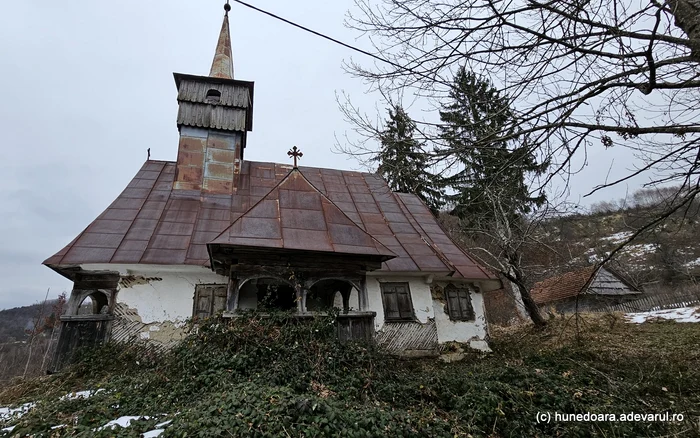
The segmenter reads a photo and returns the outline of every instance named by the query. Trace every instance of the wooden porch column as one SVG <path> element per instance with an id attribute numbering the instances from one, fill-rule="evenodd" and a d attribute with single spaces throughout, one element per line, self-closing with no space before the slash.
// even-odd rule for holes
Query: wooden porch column
<path id="1" fill-rule="evenodd" d="M 359 284 L 360 287 L 358 292 L 359 310 L 362 311 L 366 311 L 368 308 L 368 302 L 367 283 L 366 276 L 360 279 Z"/>
<path id="2" fill-rule="evenodd" d="M 234 312 L 238 310 L 239 302 L 240 288 L 239 286 L 241 283 L 238 278 L 233 276 L 234 274 L 232 270 L 231 270 L 227 287 L 227 311 Z"/>

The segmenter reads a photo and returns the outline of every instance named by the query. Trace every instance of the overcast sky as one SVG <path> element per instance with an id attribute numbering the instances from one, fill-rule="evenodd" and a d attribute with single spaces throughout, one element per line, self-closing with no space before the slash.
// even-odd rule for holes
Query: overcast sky
<path id="1" fill-rule="evenodd" d="M 40 263 L 67 244 L 112 202 L 143 164 L 148 147 L 154 159 L 176 160 L 178 139 L 176 91 L 172 72 L 208 75 L 223 14 L 223 0 L 165 0 L 105 2 L 77 0 L 58 2 L 27 0 L 4 3 L 0 17 L 0 140 L 0 309 L 29 304 L 43 299 L 48 287 L 52 298 L 71 289 L 71 283 Z M 367 94 L 365 85 L 342 71 L 342 61 L 352 59 L 368 64 L 372 61 L 335 44 L 233 3 L 230 16 L 236 79 L 255 81 L 254 127 L 247 140 L 246 159 L 287 162 L 287 150 L 295 144 L 304 151 L 303 165 L 357 170 L 357 162 L 333 152 L 336 137 L 342 138 L 349 129 L 338 109 L 335 95 L 345 90 L 356 104 L 372 113 L 378 102 L 376 95 Z M 353 6 L 351 0 L 290 2 L 281 0 L 254 0 L 255 5 L 339 39 L 367 48 L 354 32 L 342 26 L 346 11 Z M 612 160 L 625 162 L 624 150 L 594 151 L 589 171 L 575 182 L 574 196 L 603 180 Z M 603 196 L 615 198 L 624 195 L 624 187 Z"/>

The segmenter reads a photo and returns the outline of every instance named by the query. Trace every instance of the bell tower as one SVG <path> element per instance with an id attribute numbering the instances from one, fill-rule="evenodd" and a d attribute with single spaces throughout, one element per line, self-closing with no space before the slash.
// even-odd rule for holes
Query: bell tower
<path id="1" fill-rule="evenodd" d="M 236 192 L 236 177 L 239 172 L 246 145 L 247 132 L 252 130 L 253 91 L 254 86 L 253 82 L 235 80 L 228 14 L 231 8 L 228 3 L 224 6 L 225 14 L 209 76 L 199 76 L 173 73 L 178 92 L 178 108 L 177 123 L 180 136 L 176 171 L 173 190 L 200 190 L 206 193 L 229 194 Z"/>

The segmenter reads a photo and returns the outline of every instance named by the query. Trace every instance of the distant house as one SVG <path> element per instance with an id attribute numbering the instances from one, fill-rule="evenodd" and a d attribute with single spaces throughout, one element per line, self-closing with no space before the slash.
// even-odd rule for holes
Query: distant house
<path id="1" fill-rule="evenodd" d="M 578 299 L 578 311 L 594 310 L 640 298 L 641 293 L 632 283 L 619 273 L 609 268 L 591 266 L 550 278 L 535 284 L 531 291 L 531 295 L 536 304 L 543 309 L 552 309 L 561 313 L 571 313 L 577 311 L 577 297 Z"/>
<path id="2" fill-rule="evenodd" d="M 476 263 L 447 236 L 423 202 L 414 194 L 393 192 L 378 174 L 296 166 L 301 155 L 295 146 L 289 153 L 295 164 L 252 161 L 244 158 L 245 147 L 265 148 L 247 143 L 247 132 L 252 130 L 253 83 L 234 79 L 228 16 L 224 18 L 210 76 L 175 74 L 179 109 L 177 121 L 180 136 L 176 161 L 148 160 L 117 199 L 73 241 L 43 263 L 74 282 L 62 321 L 61 333 L 52 369 L 59 369 L 80 345 L 111 340 L 140 339 L 165 349 L 182 338 L 182 325 L 189 317 L 201 318 L 219 314 L 230 318 L 245 310 L 289 310 L 303 317 L 341 308 L 337 329 L 341 339 L 371 339 L 395 352 L 434 352 L 445 342 L 465 342 L 476 348 L 486 349 L 487 328 L 483 310 L 483 293 L 502 287 L 498 277 Z M 86 300 L 93 302 L 89 316 L 78 311 Z"/>

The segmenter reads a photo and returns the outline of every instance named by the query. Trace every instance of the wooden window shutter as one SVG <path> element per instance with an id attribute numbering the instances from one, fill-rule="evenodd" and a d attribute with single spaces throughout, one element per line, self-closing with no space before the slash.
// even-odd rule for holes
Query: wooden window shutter
<path id="1" fill-rule="evenodd" d="M 211 316 L 211 295 L 200 290 L 195 293 L 195 317 L 200 318 L 205 318 Z"/>
<path id="2" fill-rule="evenodd" d="M 200 318 L 204 318 L 212 316 L 226 309 L 227 293 L 227 285 L 197 285 L 195 289 L 195 299 L 193 316 Z"/>
<path id="3" fill-rule="evenodd" d="M 469 291 L 466 287 L 462 287 L 458 288 L 452 284 L 449 284 L 445 290 L 445 294 L 447 301 L 447 308 L 450 319 L 460 321 L 470 321 L 475 319 L 475 316 Z"/>
<path id="4" fill-rule="evenodd" d="M 408 283 L 381 283 L 382 298 L 386 320 L 414 320 L 414 315 L 413 308 Z"/>

